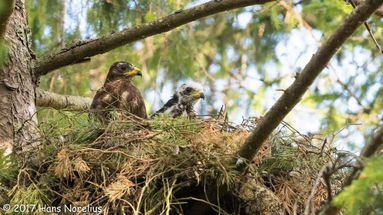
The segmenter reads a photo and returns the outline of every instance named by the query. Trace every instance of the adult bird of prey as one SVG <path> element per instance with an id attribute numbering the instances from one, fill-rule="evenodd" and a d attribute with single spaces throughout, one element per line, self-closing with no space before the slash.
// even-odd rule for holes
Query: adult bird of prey
<path id="1" fill-rule="evenodd" d="M 168 113 L 174 118 L 178 117 L 185 113 L 186 113 L 188 117 L 192 118 L 196 118 L 196 113 L 194 110 L 194 106 L 200 98 L 204 99 L 205 97 L 203 91 L 202 85 L 198 83 L 194 82 L 189 82 L 182 85 L 176 89 L 176 91 L 170 100 L 167 101 L 163 107 L 150 116 L 151 118 L 161 113 Z"/>
<path id="2" fill-rule="evenodd" d="M 138 76 L 143 76 L 140 70 L 132 64 L 127 62 L 122 61 L 120 62 L 115 62 L 110 68 L 103 86 L 101 89 L 99 89 L 93 99 L 90 109 L 96 116 L 99 119 L 103 122 L 107 122 L 111 120 L 111 116 L 110 111 L 115 110 L 129 113 L 145 119 L 147 118 L 147 114 L 145 105 L 143 97 L 139 90 L 132 82 L 133 77 Z"/>

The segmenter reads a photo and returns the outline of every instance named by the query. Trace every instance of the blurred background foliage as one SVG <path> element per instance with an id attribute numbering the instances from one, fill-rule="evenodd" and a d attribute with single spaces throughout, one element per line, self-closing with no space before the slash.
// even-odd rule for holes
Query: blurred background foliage
<path id="1" fill-rule="evenodd" d="M 383 214 L 383 170 L 381 167 L 383 160 L 383 155 L 381 155 L 373 158 L 368 161 L 366 166 L 357 180 L 353 181 L 352 185 L 345 188 L 343 192 L 335 198 L 334 204 L 341 207 L 345 208 L 345 214 L 351 215 L 366 214 Z"/>
<path id="2" fill-rule="evenodd" d="M 342 23 L 347 15 L 351 13 L 352 7 L 342 0 L 285 0 L 273 2 L 260 6 L 253 6 L 222 13 L 184 25 L 169 32 L 144 39 L 124 46 L 102 55 L 94 56 L 90 62 L 66 67 L 42 77 L 40 88 L 62 94 L 93 96 L 102 85 L 110 65 L 116 61 L 125 60 L 133 63 L 142 69 L 144 74 L 142 79 L 135 78 L 136 85 L 145 93 L 148 112 L 152 112 L 169 99 L 175 87 L 190 78 L 200 82 L 205 86 L 206 100 L 200 103 L 200 114 L 215 114 L 223 104 L 227 106 L 230 120 L 240 122 L 243 117 L 263 115 L 291 83 L 323 41 Z M 350 147 L 360 147 L 382 119 L 383 95 L 383 58 L 369 36 L 366 28 L 361 27 L 346 43 L 306 94 L 302 101 L 286 119 L 291 124 L 303 133 L 335 134 L 340 139 Z M 82 1 L 70 0 L 28 0 L 28 7 L 33 47 L 39 57 L 51 54 L 79 40 L 101 37 L 126 28 L 148 22 L 182 9 L 205 2 L 197 0 L 87 0 Z M 370 26 L 378 42 L 383 45 L 383 31 L 382 18 L 375 15 L 369 19 Z M 40 110 L 39 120 L 51 119 L 55 114 L 55 110 Z"/>

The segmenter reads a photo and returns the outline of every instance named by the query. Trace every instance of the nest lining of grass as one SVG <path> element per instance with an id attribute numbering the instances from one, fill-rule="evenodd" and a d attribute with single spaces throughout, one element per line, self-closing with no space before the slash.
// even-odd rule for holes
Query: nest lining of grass
<path id="1" fill-rule="evenodd" d="M 234 125 L 222 119 L 215 118 L 190 120 L 186 118 L 172 119 L 163 114 L 149 122 L 130 120 L 115 120 L 105 127 L 90 123 L 82 116 L 74 117 L 63 114 L 62 121 L 46 122 L 41 125 L 41 136 L 40 163 L 37 171 L 28 177 L 30 182 L 28 186 L 24 186 L 19 183 L 8 183 L 7 192 L 0 200 L 5 202 L 52 205 L 102 206 L 101 214 L 188 214 L 194 202 L 204 202 L 211 206 L 209 214 L 302 214 L 305 208 L 307 199 L 311 198 L 311 207 L 318 208 L 326 201 L 327 193 L 324 183 L 320 183 L 314 193 L 312 190 L 321 168 L 328 162 L 334 159 L 334 153 L 326 147 L 322 148 L 322 143 L 301 135 L 286 124 L 281 126 L 264 145 L 254 159 L 245 175 L 239 175 L 232 163 L 235 154 L 259 119 L 255 118 L 245 119 L 241 125 Z M 230 194 L 222 201 L 210 203 L 209 190 L 224 187 Z M 333 188 L 340 187 L 340 178 L 331 181 Z"/>

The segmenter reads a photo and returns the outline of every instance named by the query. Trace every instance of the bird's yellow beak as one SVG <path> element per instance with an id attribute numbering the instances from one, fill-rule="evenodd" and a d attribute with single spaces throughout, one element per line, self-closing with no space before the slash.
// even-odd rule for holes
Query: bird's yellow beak
<path id="1" fill-rule="evenodd" d="M 203 92 L 204 91 L 198 90 L 200 91 L 197 91 L 191 94 L 192 97 L 196 99 L 202 98 L 203 100 L 205 97 L 205 96 Z"/>
<path id="2" fill-rule="evenodd" d="M 139 76 L 142 76 L 142 73 L 139 68 L 135 67 L 133 69 L 125 73 L 125 75 L 130 76 L 137 76 L 135 75 Z"/>

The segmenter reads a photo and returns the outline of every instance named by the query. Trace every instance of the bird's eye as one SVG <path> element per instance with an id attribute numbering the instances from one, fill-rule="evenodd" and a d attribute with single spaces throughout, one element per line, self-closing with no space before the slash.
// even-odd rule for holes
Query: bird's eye
<path id="1" fill-rule="evenodd" d="M 127 65 L 124 63 L 120 63 L 119 62 L 118 67 L 120 70 L 121 71 L 125 71 L 127 69 Z"/>
<path id="2" fill-rule="evenodd" d="M 190 87 L 188 87 L 185 89 L 185 93 L 189 93 L 193 91 L 194 90 Z"/>

